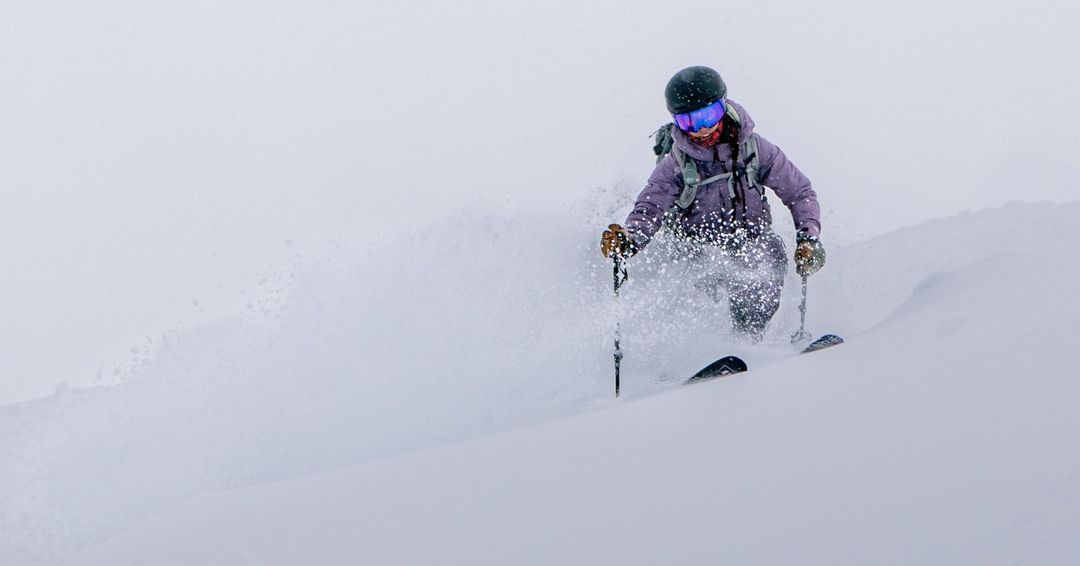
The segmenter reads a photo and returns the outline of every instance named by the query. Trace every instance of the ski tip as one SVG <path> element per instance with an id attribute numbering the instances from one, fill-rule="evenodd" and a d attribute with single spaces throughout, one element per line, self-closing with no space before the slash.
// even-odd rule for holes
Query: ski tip
<path id="1" fill-rule="evenodd" d="M 715 361 L 704 368 L 695 374 L 686 381 L 687 384 L 748 371 L 748 366 L 743 360 L 735 356 L 726 356 Z"/>
<path id="2" fill-rule="evenodd" d="M 844 343 L 844 341 L 840 336 L 833 334 L 825 334 L 807 346 L 801 353 L 809 353 Z"/>

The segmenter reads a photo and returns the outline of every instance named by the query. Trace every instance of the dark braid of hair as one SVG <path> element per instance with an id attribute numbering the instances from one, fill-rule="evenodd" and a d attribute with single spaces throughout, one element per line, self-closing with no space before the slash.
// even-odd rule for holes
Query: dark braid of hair
<path id="1" fill-rule="evenodd" d="M 721 142 L 725 142 L 729 145 L 732 157 L 731 168 L 730 172 L 737 175 L 739 171 L 743 169 L 740 164 L 740 146 L 739 142 L 740 124 L 733 119 L 728 115 L 723 116 L 723 130 L 720 139 Z M 732 204 L 731 216 L 728 222 L 735 223 L 737 215 L 737 210 L 741 205 L 745 216 L 745 203 L 742 198 L 741 193 L 737 192 L 733 195 Z"/>
<path id="2" fill-rule="evenodd" d="M 731 150 L 733 171 L 738 169 L 738 165 L 740 156 L 740 151 L 739 136 L 741 128 L 739 123 L 732 119 L 728 114 L 723 117 L 723 129 L 720 141 L 728 144 Z"/>

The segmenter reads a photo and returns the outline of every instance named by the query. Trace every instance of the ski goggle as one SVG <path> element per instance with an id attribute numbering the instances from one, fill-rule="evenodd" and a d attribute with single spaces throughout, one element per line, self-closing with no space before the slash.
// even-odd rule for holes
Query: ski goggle
<path id="1" fill-rule="evenodd" d="M 725 114 L 726 110 L 723 100 L 719 100 L 703 108 L 688 113 L 676 114 L 673 115 L 675 122 L 682 131 L 695 132 L 704 128 L 709 128 L 714 126 L 719 123 Z"/>

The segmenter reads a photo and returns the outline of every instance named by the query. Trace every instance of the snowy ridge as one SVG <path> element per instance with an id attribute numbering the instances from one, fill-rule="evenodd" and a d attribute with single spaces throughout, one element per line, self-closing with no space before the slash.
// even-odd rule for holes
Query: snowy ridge
<path id="1" fill-rule="evenodd" d="M 794 313 L 790 298 L 765 348 L 739 346 L 710 331 L 685 344 L 685 355 L 667 365 L 694 369 L 726 347 L 748 358 L 751 373 L 692 388 L 675 387 L 655 370 L 674 349 L 666 332 L 646 334 L 647 324 L 629 317 L 625 391 L 668 392 L 633 402 L 610 403 L 604 266 L 590 259 L 596 250 L 581 248 L 578 265 L 597 272 L 598 285 L 562 264 L 559 250 L 575 248 L 573 229 L 554 241 L 550 255 L 531 258 L 547 285 L 513 286 L 520 271 L 496 260 L 524 234 L 515 224 L 469 219 L 463 226 L 498 242 L 486 251 L 458 252 L 470 265 L 441 264 L 439 276 L 455 285 L 400 301 L 418 288 L 403 284 L 431 265 L 418 260 L 367 295 L 347 293 L 371 273 L 336 266 L 299 281 L 283 329 L 214 328 L 173 347 L 144 377 L 115 388 L 70 391 L 62 398 L 4 407 L 0 499 L 5 564 L 50 563 L 69 556 L 72 564 L 269 564 L 365 562 L 390 564 L 735 562 L 1066 563 L 1080 552 L 1072 538 L 1080 505 L 1080 459 L 1068 448 L 1080 424 L 1073 408 L 1080 392 L 1071 363 L 1072 322 L 1080 309 L 1071 298 L 1078 268 L 1069 261 L 1080 239 L 1071 228 L 1080 204 L 1020 204 L 942 219 L 834 251 L 811 287 L 811 329 L 841 331 L 849 344 L 812 356 L 782 359 L 779 339 L 790 332 Z M 378 456 L 586 411 L 579 416 L 346 467 Z M 407 334 L 436 349 L 409 359 Z M 336 468 L 340 470 L 243 489 L 206 493 Z M 358 323 L 366 314 L 385 322 L 376 331 Z M 555 295 L 567 296 L 577 311 L 552 304 Z M 649 292 L 649 278 L 641 272 L 638 293 Z M 528 318 L 525 329 L 504 313 Z M 522 354 L 521 342 L 541 345 Z"/>

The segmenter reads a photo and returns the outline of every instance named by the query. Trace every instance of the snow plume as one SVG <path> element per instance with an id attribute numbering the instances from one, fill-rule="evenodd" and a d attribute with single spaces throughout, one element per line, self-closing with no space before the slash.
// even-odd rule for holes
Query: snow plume
<path id="1" fill-rule="evenodd" d="M 1078 236 L 1072 226 L 1080 205 L 1018 205 L 942 219 L 833 251 L 828 267 L 813 279 L 811 328 L 838 330 L 849 339 L 845 345 L 807 356 L 791 356 L 771 364 L 759 349 L 748 350 L 751 372 L 551 422 L 279 483 L 208 494 L 139 524 L 118 537 L 74 557 L 73 566 L 144 563 L 166 566 L 234 564 L 621 564 L 1073 564 L 1080 555 L 1080 457 L 1072 449 L 1080 422 L 1075 406 L 1080 392 L 1072 351 L 1080 305 L 1075 299 Z M 532 395 L 545 389 L 535 384 L 514 399 L 504 395 L 516 386 L 487 383 L 471 391 L 535 414 L 540 407 L 574 406 L 573 395 L 596 393 L 589 378 L 582 384 L 558 374 L 578 355 L 567 340 L 552 334 L 545 344 L 553 365 L 518 370 L 533 380 L 569 389 L 562 401 Z M 458 300 L 459 289 L 420 300 L 423 307 L 470 321 L 472 316 L 444 305 Z M 495 351 L 514 341 L 460 326 L 451 340 L 492 337 Z M 445 388 L 464 409 L 490 414 L 491 407 Z M 549 314 L 538 301 L 517 312 L 538 317 Z M 411 406 L 418 414 L 440 404 L 427 398 Z M 514 301 L 524 297 L 512 290 L 490 302 Z M 574 314 L 560 322 L 588 319 L 593 311 Z M 487 367 L 481 358 L 471 365 L 477 376 Z M 337 348 L 318 347 L 318 354 L 337 356 Z M 496 280 L 516 272 L 497 269 Z M 498 319 L 487 325 L 507 329 Z"/>
<path id="2" fill-rule="evenodd" d="M 567 210 L 513 214 L 462 213 L 447 219 L 386 226 L 362 237 L 341 238 L 316 249 L 304 249 L 274 276 L 282 281 L 250 299 L 242 314 L 167 336 L 156 355 L 133 366 L 122 384 L 85 389 L 62 389 L 53 397 L 0 408 L 0 551 L 4 563 L 47 563 L 81 547 L 108 538 L 137 521 L 203 492 L 275 480 L 329 469 L 427 445 L 575 413 L 607 403 L 612 395 L 612 339 L 615 320 L 623 321 L 627 347 L 636 349 L 626 360 L 623 387 L 631 398 L 656 390 L 692 365 L 671 366 L 668 354 L 689 342 L 677 329 L 713 319 L 697 310 L 697 302 L 667 301 L 661 263 L 645 259 L 631 271 L 641 288 L 629 287 L 619 305 L 613 303 L 609 264 L 598 253 L 598 233 L 604 224 L 592 199 L 611 197 L 602 191 Z M 713 352 L 725 334 L 704 332 Z"/>
<path id="3" fill-rule="evenodd" d="M 390 229 L 361 240 L 336 242 L 295 269 L 288 296 L 262 316 L 248 315 L 181 335 L 126 382 L 116 386 L 58 391 L 56 397 L 0 408 L 0 556 L 15 564 L 48 563 L 203 492 L 265 482 L 335 468 L 427 445 L 567 415 L 610 403 L 612 332 L 616 320 L 622 323 L 625 351 L 623 391 L 631 399 L 672 385 L 722 352 L 751 355 L 757 364 L 784 355 L 783 343 L 797 321 L 795 285 L 790 280 L 781 310 L 762 346 L 732 342 L 723 309 L 694 287 L 682 264 L 663 261 L 663 242 L 630 261 L 631 279 L 617 302 L 611 295 L 611 265 L 599 257 L 596 238 L 605 221 L 583 211 L 598 209 L 590 202 L 565 214 L 506 215 L 470 213 L 428 224 Z M 1048 276 L 1070 267 L 1060 256 L 1042 257 L 1040 247 L 1061 250 L 1080 205 L 1017 205 L 933 222 L 855 246 L 833 250 L 828 267 L 813 280 L 810 327 L 854 334 L 882 322 L 907 300 L 907 318 L 919 307 L 908 298 L 957 292 L 933 282 L 948 270 L 969 265 L 964 277 L 1009 275 L 1010 270 L 1043 267 Z M 1023 305 L 998 305 L 992 293 L 957 297 L 957 315 L 937 335 L 982 333 L 977 314 L 962 311 Z M 927 340 L 916 318 L 909 323 L 911 336 Z"/>

